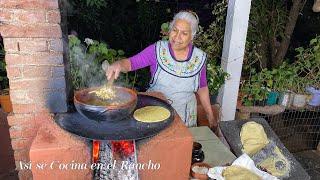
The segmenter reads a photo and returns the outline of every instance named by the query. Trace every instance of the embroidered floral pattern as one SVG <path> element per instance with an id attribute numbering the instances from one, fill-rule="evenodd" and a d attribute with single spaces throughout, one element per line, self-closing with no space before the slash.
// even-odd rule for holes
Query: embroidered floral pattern
<path id="1" fill-rule="evenodd" d="M 179 76 L 190 76 L 194 75 L 198 72 L 199 72 L 203 64 L 205 59 L 204 60 L 205 55 L 204 53 L 198 50 L 194 49 L 194 52 L 193 52 L 189 61 L 182 62 L 178 62 L 174 60 L 171 56 L 169 51 L 168 42 L 164 43 L 165 42 L 158 42 L 157 46 L 160 46 L 157 52 L 159 52 L 160 61 L 158 60 L 160 64 L 161 65 L 171 73 L 172 73 Z"/>
<path id="2" fill-rule="evenodd" d="M 191 114 L 190 112 L 189 119 L 195 120 L 194 119 L 198 118 L 195 116 L 197 116 L 196 113 L 192 112 Z"/>

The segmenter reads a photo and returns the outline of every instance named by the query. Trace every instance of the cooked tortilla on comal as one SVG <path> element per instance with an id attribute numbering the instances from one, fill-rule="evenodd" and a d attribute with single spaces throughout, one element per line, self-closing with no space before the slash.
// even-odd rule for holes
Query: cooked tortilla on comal
<path id="1" fill-rule="evenodd" d="M 141 122 L 150 123 L 159 122 L 165 120 L 170 117 L 170 111 L 167 109 L 163 107 L 159 106 L 145 106 L 145 107 L 138 109 L 134 112 L 133 116 L 136 120 Z"/>

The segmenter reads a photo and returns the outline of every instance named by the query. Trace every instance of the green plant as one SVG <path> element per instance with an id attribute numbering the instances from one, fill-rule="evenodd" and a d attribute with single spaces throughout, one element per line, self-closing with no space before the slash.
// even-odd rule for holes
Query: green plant
<path id="1" fill-rule="evenodd" d="M 71 27 L 75 28 L 75 30 L 80 32 L 82 35 L 82 32 L 78 31 L 83 29 L 86 33 L 91 35 L 95 33 L 96 32 L 101 32 L 104 24 L 102 14 L 107 6 L 108 1 L 102 0 L 69 0 L 65 8 L 67 8 L 68 9 L 63 9 L 61 10 L 66 10 L 68 13 L 68 26 Z"/>
<path id="2" fill-rule="evenodd" d="M 247 106 L 254 105 L 255 102 L 262 101 L 268 96 L 269 92 L 273 91 L 280 92 L 285 92 L 291 90 L 295 87 L 299 87 L 301 90 L 301 84 L 304 80 L 297 76 L 297 68 L 284 62 L 280 67 L 269 70 L 265 68 L 258 73 L 255 72 L 255 69 L 252 69 L 250 78 L 242 81 L 240 89 L 240 94 L 242 94 L 242 100 L 243 104 Z"/>
<path id="3" fill-rule="evenodd" d="M 212 13 L 215 19 L 211 23 L 208 28 L 204 29 L 200 26 L 199 31 L 195 37 L 194 42 L 195 45 L 207 53 L 208 57 L 208 63 L 214 63 L 216 64 L 220 58 L 222 51 L 224 36 L 226 19 L 227 11 L 227 0 L 223 0 L 215 4 L 215 5 L 212 11 Z"/>
<path id="4" fill-rule="evenodd" d="M 243 70 L 245 74 L 249 73 L 251 68 L 256 68 L 257 72 L 273 64 L 272 62 L 279 46 L 280 40 L 284 39 L 284 31 L 288 17 L 287 4 L 285 1 L 271 0 L 256 0 L 252 2 L 250 13 L 250 17 L 248 27 L 248 33 L 246 41 L 246 47 Z"/>
<path id="5" fill-rule="evenodd" d="M 219 92 L 219 90 L 221 87 L 229 77 L 230 75 L 224 71 L 223 70 L 220 66 L 217 66 L 213 64 L 208 63 L 210 64 L 207 64 L 207 78 L 208 86 L 210 94 L 215 95 L 217 95 Z"/>
<path id="6" fill-rule="evenodd" d="M 266 68 L 263 69 L 258 73 L 261 78 L 262 80 L 263 78 L 263 84 L 265 88 L 269 91 L 274 91 L 281 92 L 289 90 L 292 86 L 293 84 L 293 80 L 295 76 L 295 68 L 294 68 L 286 63 L 285 61 L 280 67 L 269 70 Z"/>
<path id="7" fill-rule="evenodd" d="M 90 7 L 97 7 L 95 8 L 105 7 L 106 5 L 106 1 L 104 0 L 85 0 L 87 6 Z"/>
<path id="8" fill-rule="evenodd" d="M 81 41 L 76 36 L 70 35 L 69 38 L 69 47 L 70 67 L 71 65 L 70 71 L 72 83 L 74 89 L 79 89 L 88 87 L 93 86 L 97 86 L 103 84 L 105 81 L 105 73 L 101 66 L 102 62 L 106 59 L 110 64 L 115 61 L 124 57 L 124 51 L 120 50 L 116 50 L 109 48 L 107 44 L 103 42 L 101 42 L 87 38 L 84 40 L 85 44 L 81 43 Z M 129 78 L 128 74 L 123 75 L 121 74 L 119 81 L 124 81 L 127 85 L 135 82 L 135 75 L 133 78 Z"/>
<path id="9" fill-rule="evenodd" d="M 306 90 L 305 92 L 305 88 L 306 88 L 308 83 L 307 79 L 303 78 L 305 77 L 300 77 L 298 76 L 293 80 L 294 86 L 293 85 L 292 90 L 294 93 L 301 94 L 305 94 Z"/>
<path id="10" fill-rule="evenodd" d="M 272 79 L 273 79 L 273 90 L 279 92 L 285 92 L 291 90 L 293 90 L 292 89 L 294 85 L 294 80 L 296 76 L 296 68 L 293 66 L 285 62 L 282 65 L 277 68 L 274 68 L 273 71 L 274 71 Z"/>
<path id="11" fill-rule="evenodd" d="M 195 45 L 207 53 L 207 74 L 208 86 L 210 94 L 215 95 L 213 94 L 218 94 L 220 88 L 225 82 L 230 75 L 222 69 L 220 65 L 220 56 L 221 56 L 224 37 L 227 9 L 227 0 L 223 0 L 217 3 L 216 3 L 212 11 L 212 13 L 215 18 L 209 26 L 208 28 L 204 29 L 200 26 L 199 31 L 195 37 L 194 42 Z"/>
<path id="12" fill-rule="evenodd" d="M 166 23 L 162 23 L 161 26 L 160 36 L 162 39 L 163 40 L 168 40 L 169 39 L 168 35 L 169 37 L 169 22 L 164 22 Z"/>
<path id="13" fill-rule="evenodd" d="M 320 86 L 320 36 L 317 36 L 311 40 L 309 46 L 305 48 L 304 47 L 300 47 L 295 49 L 298 54 L 296 56 L 297 60 L 291 65 L 294 72 L 292 90 L 294 92 L 301 94 L 305 93 L 305 88 L 309 86 L 314 86 L 312 87 L 319 88 Z"/>
<path id="14" fill-rule="evenodd" d="M 250 78 L 241 80 L 240 89 L 241 101 L 243 105 L 248 106 L 252 106 L 256 102 L 265 100 L 269 92 L 266 86 L 272 86 L 272 84 L 267 78 L 267 80 L 264 78 L 270 76 L 270 72 L 256 73 L 254 68 L 250 71 L 251 75 Z"/>

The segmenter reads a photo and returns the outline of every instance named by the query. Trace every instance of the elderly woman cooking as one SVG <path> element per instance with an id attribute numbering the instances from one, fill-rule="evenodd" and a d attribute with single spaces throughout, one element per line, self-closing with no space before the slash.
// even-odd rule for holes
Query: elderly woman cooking
<path id="1" fill-rule="evenodd" d="M 108 69 L 106 73 L 107 78 L 109 79 L 113 76 L 117 78 L 120 72 L 125 72 L 132 71 L 149 66 L 152 77 L 148 91 L 158 91 L 164 94 L 172 103 L 173 108 L 175 109 L 187 127 L 197 126 L 197 103 L 195 93 L 197 93 L 204 108 L 211 128 L 217 128 L 217 120 L 214 118 L 210 103 L 209 94 L 206 77 L 206 53 L 194 46 L 193 47 L 192 41 L 198 28 L 199 19 L 195 13 L 187 11 L 181 11 L 176 14 L 170 24 L 169 41 L 159 41 L 149 46 L 139 53 L 127 59 L 123 59 L 112 64 Z"/>

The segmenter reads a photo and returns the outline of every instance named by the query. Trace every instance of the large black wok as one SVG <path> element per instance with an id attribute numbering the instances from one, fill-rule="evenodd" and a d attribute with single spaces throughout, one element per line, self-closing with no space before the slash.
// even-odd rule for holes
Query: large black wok
<path id="1" fill-rule="evenodd" d="M 147 106 L 160 106 L 165 108 L 170 111 L 170 117 L 162 121 L 153 123 L 145 123 L 137 121 L 133 118 L 132 113 L 124 118 L 118 121 L 96 121 L 90 120 L 76 112 L 70 113 L 64 113 L 56 115 L 54 118 L 57 124 L 64 129 L 69 132 L 82 137 L 90 139 L 101 140 L 123 140 L 140 139 L 152 136 L 158 133 L 162 130 L 169 126 L 173 122 L 174 116 L 174 109 L 167 102 L 155 97 L 144 95 L 138 95 L 138 101 L 135 109 L 141 108 Z"/>
<path id="2" fill-rule="evenodd" d="M 91 120 L 98 121 L 118 121 L 123 119 L 131 114 L 135 107 L 137 102 L 137 94 L 132 90 L 127 88 L 115 86 L 114 89 L 116 93 L 115 99 L 120 99 L 121 97 L 123 102 L 117 105 L 101 105 L 93 104 L 94 101 L 98 99 L 98 98 L 95 94 L 90 92 L 98 89 L 99 87 L 85 89 L 75 92 L 74 99 L 74 104 L 78 112 L 85 117 Z"/>

